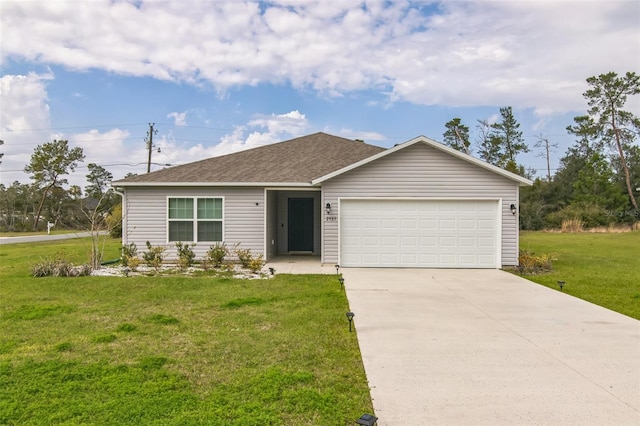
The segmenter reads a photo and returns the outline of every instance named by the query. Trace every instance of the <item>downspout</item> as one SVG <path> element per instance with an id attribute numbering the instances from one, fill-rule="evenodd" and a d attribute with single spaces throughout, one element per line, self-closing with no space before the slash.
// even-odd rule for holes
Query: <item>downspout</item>
<path id="1" fill-rule="evenodd" d="M 126 235 L 125 231 L 126 227 L 126 222 L 125 218 L 126 218 L 125 210 L 126 206 L 125 199 L 125 194 L 124 192 L 120 192 L 117 187 L 111 187 L 111 190 L 122 198 L 121 204 L 122 206 L 121 210 L 122 216 L 121 218 L 122 222 L 122 246 L 126 245 Z"/>

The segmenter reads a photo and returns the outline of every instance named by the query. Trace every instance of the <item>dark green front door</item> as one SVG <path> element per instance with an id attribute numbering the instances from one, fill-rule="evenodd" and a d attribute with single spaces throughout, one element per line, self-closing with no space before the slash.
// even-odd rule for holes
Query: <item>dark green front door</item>
<path id="1" fill-rule="evenodd" d="M 288 198 L 288 252 L 313 252 L 314 211 L 313 207 L 314 203 L 314 198 Z"/>

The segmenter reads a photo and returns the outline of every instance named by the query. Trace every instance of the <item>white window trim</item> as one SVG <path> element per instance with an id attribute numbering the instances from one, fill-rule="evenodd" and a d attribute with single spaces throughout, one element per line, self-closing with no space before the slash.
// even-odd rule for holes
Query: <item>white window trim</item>
<path id="1" fill-rule="evenodd" d="M 166 223 L 165 227 L 166 233 L 166 241 L 168 245 L 179 241 L 171 241 L 169 233 L 169 223 L 173 221 L 188 221 L 188 219 L 169 219 L 169 199 L 192 199 L 194 202 L 192 223 L 193 221 L 193 239 L 189 241 L 181 241 L 188 243 L 196 243 L 201 242 L 197 240 L 198 230 L 198 221 L 217 222 L 221 222 L 222 226 L 222 241 L 204 241 L 204 243 L 217 243 L 225 241 L 225 196 L 188 196 L 172 195 L 166 197 L 165 209 L 166 213 Z M 221 219 L 197 219 L 197 208 L 199 199 L 218 199 L 222 200 L 222 215 Z"/>

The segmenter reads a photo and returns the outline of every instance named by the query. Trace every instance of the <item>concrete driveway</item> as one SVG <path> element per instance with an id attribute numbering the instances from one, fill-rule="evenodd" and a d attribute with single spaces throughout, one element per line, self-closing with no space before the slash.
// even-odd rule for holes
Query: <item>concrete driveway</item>
<path id="1" fill-rule="evenodd" d="M 355 314 L 354 322 L 379 426 L 401 425 L 640 425 L 640 321 L 611 311 L 498 270 L 359 269 L 346 267 L 342 271 L 351 309 Z M 567 288 L 572 281 L 567 277 Z"/>

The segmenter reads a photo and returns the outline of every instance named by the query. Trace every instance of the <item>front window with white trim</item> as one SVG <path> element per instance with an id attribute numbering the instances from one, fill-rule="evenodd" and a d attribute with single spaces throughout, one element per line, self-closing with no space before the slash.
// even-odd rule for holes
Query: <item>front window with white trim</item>
<path id="1" fill-rule="evenodd" d="M 219 242 L 223 241 L 223 197 L 204 198 L 184 197 L 172 197 L 168 199 L 168 242 Z"/>

